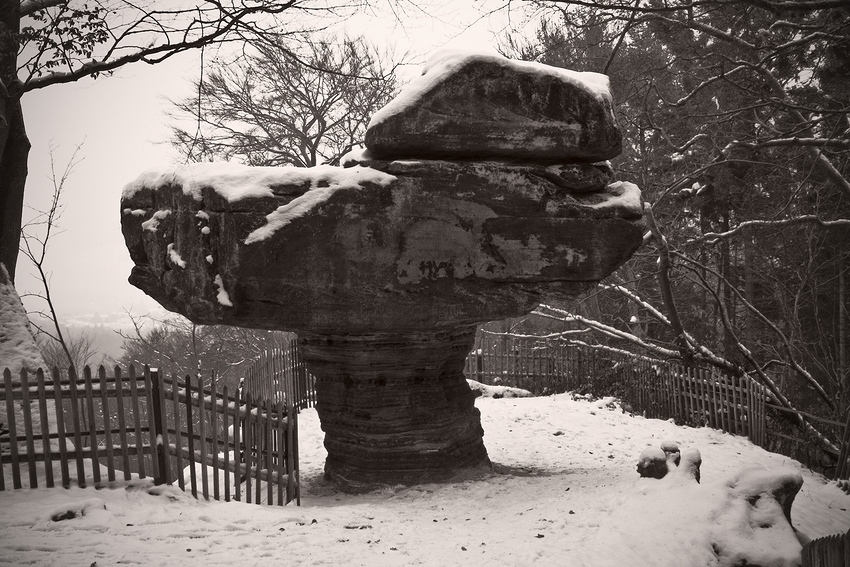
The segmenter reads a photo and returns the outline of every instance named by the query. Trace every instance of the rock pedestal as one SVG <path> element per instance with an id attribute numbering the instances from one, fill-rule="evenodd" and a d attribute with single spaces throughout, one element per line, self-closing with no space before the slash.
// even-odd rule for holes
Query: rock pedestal
<path id="1" fill-rule="evenodd" d="M 298 335 L 303 358 L 316 376 L 317 407 L 325 436 L 327 451 L 326 474 L 345 490 L 355 492 L 386 484 L 411 484 L 444 480 L 457 470 L 489 463 L 483 441 L 479 413 L 474 406 L 475 396 L 468 386 L 462 372 L 466 356 L 474 342 L 475 326 L 465 326 L 451 330 L 363 335 Z"/>
<path id="2" fill-rule="evenodd" d="M 629 258 L 643 240 L 641 192 L 631 183 L 611 182 L 612 171 L 605 159 L 620 143 L 603 76 L 594 75 L 592 87 L 584 87 L 575 74 L 489 56 L 444 56 L 403 94 L 374 118 L 366 137 L 381 142 L 344 158 L 343 167 L 263 168 L 223 164 L 201 164 L 145 174 L 126 187 L 122 198 L 122 231 L 135 266 L 129 280 L 168 308 L 201 323 L 296 331 L 309 369 L 317 378 L 317 407 L 326 436 L 327 476 L 345 490 L 360 491 L 383 485 L 444 479 L 460 469 L 488 463 L 479 418 L 462 371 L 478 323 L 526 314 L 541 302 L 567 302 L 595 285 Z M 464 113 L 440 113 L 454 96 L 470 107 L 493 107 L 490 131 L 480 127 L 486 112 L 476 115 L 476 129 L 465 130 Z M 416 130 L 447 133 L 430 152 L 416 140 Z M 535 151 L 503 141 L 507 117 L 512 132 L 535 143 Z M 490 78 L 495 67 L 499 77 L 523 76 L 496 89 Z M 553 102 L 543 110 L 534 91 L 543 87 Z M 582 141 L 595 131 L 607 132 L 596 146 Z M 581 133 L 567 142 L 552 133 L 560 129 Z M 409 104 L 427 99 L 442 101 L 436 106 Z M 471 72 L 482 64 L 486 72 Z"/>

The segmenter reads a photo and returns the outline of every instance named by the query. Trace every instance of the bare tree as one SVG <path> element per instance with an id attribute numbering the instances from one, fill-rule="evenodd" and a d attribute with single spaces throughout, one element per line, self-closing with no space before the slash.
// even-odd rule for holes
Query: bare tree
<path id="1" fill-rule="evenodd" d="M 850 15 L 844 2 L 749 1 L 730 3 L 717 0 L 679 1 L 558 0 L 538 3 L 547 15 L 533 39 L 510 37 L 503 48 L 509 55 L 609 75 L 624 133 L 624 152 L 615 167 L 621 177 L 638 183 L 648 204 L 646 246 L 591 299 L 604 308 L 541 306 L 537 314 L 589 328 L 599 346 L 719 368 L 738 375 L 746 374 L 766 386 L 775 405 L 800 409 L 843 422 L 850 410 L 846 346 L 846 249 L 850 233 L 850 150 Z M 789 418 L 822 446 L 834 450 L 834 443 L 799 415 Z"/>
<path id="2" fill-rule="evenodd" d="M 57 176 L 52 148 L 50 154 L 51 168 L 52 198 L 48 209 L 44 211 L 37 211 L 35 217 L 21 228 L 21 250 L 36 269 L 42 289 L 40 293 L 30 293 L 23 296 L 38 300 L 42 306 L 29 314 L 36 319 L 31 322 L 38 334 L 48 339 L 39 342 L 45 360 L 52 366 L 63 367 L 69 365 L 79 369 L 78 363 L 83 359 L 86 363 L 90 357 L 91 342 L 82 337 L 73 341 L 67 340 L 59 321 L 51 292 L 50 275 L 46 266 L 47 253 L 51 239 L 55 237 L 59 228 L 59 223 L 64 205 L 61 200 L 63 188 L 74 168 L 80 162 L 78 156 L 81 146 L 77 146 L 61 174 Z M 56 348 L 64 354 L 65 362 L 61 363 L 55 355 Z"/>
<path id="3" fill-rule="evenodd" d="M 213 374 L 218 379 L 230 380 L 235 385 L 242 376 L 239 371 L 252 362 L 264 351 L 281 347 L 293 334 L 277 331 L 268 331 L 219 325 L 198 325 L 181 317 L 171 317 L 160 320 L 149 317 L 130 316 L 134 328 L 131 333 L 120 333 L 124 340 L 124 354 L 120 362 L 124 365 L 163 365 L 168 372 L 174 372 L 182 376 L 188 375 L 199 376 L 208 381 Z"/>
<path id="4" fill-rule="evenodd" d="M 0 0 L 0 264 L 4 264 L 13 281 L 20 237 L 29 147 L 20 100 L 26 92 L 86 78 L 107 75 L 119 68 L 138 62 L 156 64 L 185 51 L 231 42 L 260 41 L 279 41 L 282 36 L 295 30 L 298 26 L 287 26 L 279 19 L 283 14 L 315 18 L 314 14 L 352 8 L 311 0 L 198 0 L 176 3 L 162 1 L 94 0 L 87 2 L 71 0 Z"/>
<path id="5" fill-rule="evenodd" d="M 395 67 L 362 38 L 346 38 L 334 41 L 303 39 L 300 50 L 292 51 L 279 44 L 258 44 L 251 54 L 218 63 L 194 86 L 198 95 L 176 103 L 175 119 L 190 118 L 197 125 L 191 129 L 174 128 L 174 144 L 190 161 L 201 161 L 238 159 L 250 165 L 290 165 L 309 167 L 321 164 L 338 164 L 340 157 L 361 141 L 372 114 L 390 100 L 396 92 Z"/>

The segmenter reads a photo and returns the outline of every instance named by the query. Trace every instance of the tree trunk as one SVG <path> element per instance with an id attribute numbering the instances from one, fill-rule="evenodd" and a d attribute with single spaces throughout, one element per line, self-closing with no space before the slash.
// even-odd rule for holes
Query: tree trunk
<path id="1" fill-rule="evenodd" d="M 18 46 L 17 36 L 20 23 L 20 2 L 16 0 L 0 0 L 0 264 L 4 264 L 13 283 L 14 281 L 20 238 L 24 190 L 27 173 L 27 162 L 30 146 L 24 125 L 16 63 Z"/>

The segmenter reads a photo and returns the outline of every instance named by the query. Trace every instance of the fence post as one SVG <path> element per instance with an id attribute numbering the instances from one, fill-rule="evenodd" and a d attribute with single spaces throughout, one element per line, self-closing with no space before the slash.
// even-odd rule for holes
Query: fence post
<path id="1" fill-rule="evenodd" d="M 835 475 L 835 480 L 843 480 L 850 476 L 850 463 L 848 463 L 848 457 L 850 457 L 850 415 L 848 415 L 847 423 L 845 423 L 836 470 Z"/>
<path id="2" fill-rule="evenodd" d="M 163 402 L 161 377 L 159 371 L 152 369 L 150 372 L 150 380 L 153 410 L 152 414 L 153 420 L 153 426 L 155 434 L 154 475 L 154 481 L 156 485 L 164 484 L 166 479 L 166 474 L 167 460 L 165 446 L 165 425 L 163 419 L 162 404 Z"/>

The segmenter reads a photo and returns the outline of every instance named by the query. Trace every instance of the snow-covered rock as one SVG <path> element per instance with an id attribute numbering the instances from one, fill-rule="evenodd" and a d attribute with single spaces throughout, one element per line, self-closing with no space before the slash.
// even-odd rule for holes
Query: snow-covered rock
<path id="1" fill-rule="evenodd" d="M 482 397 L 497 398 L 512 398 L 531 397 L 533 394 L 529 391 L 524 389 L 506 386 L 490 385 L 484 384 L 467 378 L 467 382 L 472 390 Z"/>
<path id="2" fill-rule="evenodd" d="M 9 368 L 16 375 L 23 367 L 33 370 L 45 366 L 43 359 L 32 333 L 26 312 L 4 265 L 0 264 L 0 373 L 5 368 Z"/>
<path id="3" fill-rule="evenodd" d="M 607 76 L 596 73 L 576 72 L 537 63 L 511 60 L 496 54 L 453 50 L 444 50 L 433 54 L 424 67 L 421 76 L 411 81 L 395 99 L 373 116 L 365 137 L 366 146 L 377 156 L 397 158 L 416 157 L 495 157 L 528 159 L 540 162 L 553 161 L 599 161 L 617 156 L 621 150 L 621 136 L 614 114 Z"/>

